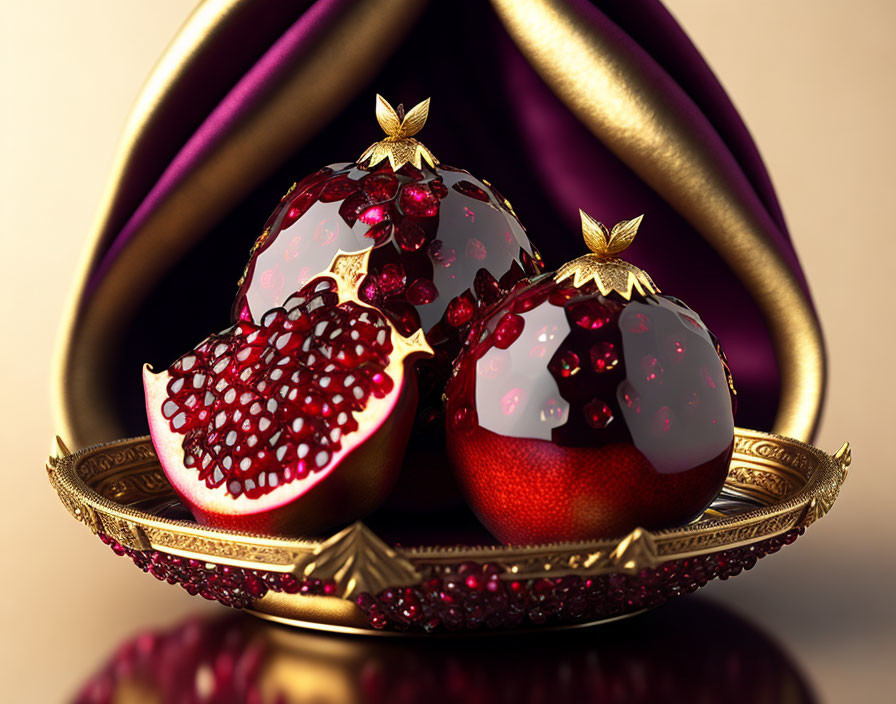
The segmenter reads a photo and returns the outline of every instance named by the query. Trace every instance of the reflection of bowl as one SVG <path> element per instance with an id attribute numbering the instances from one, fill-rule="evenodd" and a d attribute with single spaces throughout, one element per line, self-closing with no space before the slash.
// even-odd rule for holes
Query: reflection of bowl
<path id="1" fill-rule="evenodd" d="M 65 505 L 119 555 L 128 555 L 141 569 L 190 592 L 279 621 L 328 630 L 356 632 L 419 631 L 571 625 L 609 620 L 641 611 L 703 586 L 711 579 L 732 577 L 791 541 L 832 506 L 851 460 L 848 444 L 832 456 L 803 443 L 754 431 L 738 430 L 725 490 L 700 519 L 683 527 L 654 532 L 638 529 L 618 540 L 519 546 L 432 545 L 410 548 L 423 534 L 418 523 L 406 520 L 404 532 L 390 537 L 391 547 L 360 522 L 325 540 L 276 538 L 212 529 L 176 517 L 180 508 L 147 438 L 120 441 L 69 454 L 63 450 L 48 466 L 50 480 Z"/>
<path id="2" fill-rule="evenodd" d="M 318 704 L 445 702 L 634 702 L 664 700 L 704 702 L 811 702 L 810 690 L 786 654 L 766 635 L 720 606 L 697 598 L 676 603 L 630 623 L 608 625 L 598 633 L 587 631 L 529 637 L 471 639 L 430 639 L 426 641 L 342 639 L 264 625 L 237 615 L 209 621 L 189 621 L 166 633 L 144 633 L 119 647 L 115 656 L 81 689 L 79 704 L 147 702 L 283 702 L 314 702 Z"/>

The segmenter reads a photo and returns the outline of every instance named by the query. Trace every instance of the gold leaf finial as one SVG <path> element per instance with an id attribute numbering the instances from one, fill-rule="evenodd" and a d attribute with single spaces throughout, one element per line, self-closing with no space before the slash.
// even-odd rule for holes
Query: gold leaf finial
<path id="1" fill-rule="evenodd" d="M 601 223 L 580 209 L 583 238 L 592 253 L 605 257 L 611 257 L 625 250 L 633 242 L 643 218 L 643 214 L 633 219 L 620 221 L 610 231 Z"/>
<path id="2" fill-rule="evenodd" d="M 426 147 L 412 137 L 422 129 L 426 122 L 429 111 L 430 99 L 428 98 L 418 104 L 405 114 L 401 105 L 396 110 L 382 95 L 376 94 L 376 118 L 387 136 L 369 147 L 357 162 L 363 167 L 372 168 L 388 158 L 392 170 L 397 170 L 405 164 L 410 163 L 420 170 L 424 161 L 435 169 L 439 162 Z"/>
<path id="3" fill-rule="evenodd" d="M 376 94 L 376 116 L 380 125 L 387 135 L 387 139 L 394 141 L 402 140 L 417 134 L 423 127 L 428 117 L 430 99 L 428 98 L 413 107 L 407 114 L 403 114 L 402 105 L 397 111 L 382 95 Z"/>
<path id="4" fill-rule="evenodd" d="M 635 291 L 642 296 L 660 292 L 647 273 L 637 267 L 616 257 L 633 242 L 643 218 L 643 214 L 631 220 L 620 221 L 609 232 L 604 225 L 580 209 L 583 239 L 591 252 L 565 265 L 556 272 L 555 281 L 560 281 L 572 277 L 574 286 L 579 287 L 593 280 L 602 296 L 615 291 L 628 301 Z"/>
<path id="5" fill-rule="evenodd" d="M 392 139 L 397 138 L 401 130 L 401 121 L 396 111 L 388 101 L 381 95 L 377 93 L 376 100 L 376 117 L 381 127 L 388 137 Z"/>

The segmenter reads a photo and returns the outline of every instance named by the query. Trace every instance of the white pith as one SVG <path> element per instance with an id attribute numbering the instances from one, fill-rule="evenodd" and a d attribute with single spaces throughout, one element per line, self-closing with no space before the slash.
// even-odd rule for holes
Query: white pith
<path id="1" fill-rule="evenodd" d="M 346 456 L 373 434 L 388 418 L 399 398 L 403 386 L 404 356 L 394 349 L 389 364 L 384 371 L 393 382 L 393 389 L 381 399 L 370 393 L 366 407 L 354 416 L 358 424 L 356 431 L 342 435 L 340 449 L 332 455 L 327 467 L 310 473 L 305 477 L 282 484 L 256 498 L 248 498 L 245 494 L 235 497 L 227 490 L 226 482 L 216 487 L 210 487 L 199 476 L 198 469 L 184 466 L 183 434 L 171 430 L 170 423 L 161 413 L 162 405 L 168 397 L 167 387 L 171 378 L 167 370 L 155 375 L 148 364 L 144 366 L 143 374 L 147 413 L 152 441 L 166 476 L 176 490 L 204 512 L 222 515 L 249 515 L 267 512 L 286 504 L 304 494 L 334 471 Z"/>
<path id="2" fill-rule="evenodd" d="M 410 357 L 420 354 L 431 356 L 433 352 L 420 329 L 405 338 L 387 321 L 392 348 L 387 366 L 382 371 L 393 382 L 392 390 L 380 399 L 370 392 L 365 408 L 354 415 L 358 430 L 341 436 L 340 449 L 332 455 L 324 468 L 311 472 L 305 478 L 291 480 L 255 498 L 230 493 L 226 482 L 211 488 L 199 475 L 198 469 L 185 466 L 183 444 L 185 435 L 172 430 L 162 406 L 169 397 L 167 388 L 171 377 L 167 371 L 155 375 L 148 364 L 144 366 L 144 383 L 146 406 L 152 440 L 163 469 L 171 484 L 193 507 L 206 513 L 227 516 L 251 516 L 274 510 L 290 503 L 307 492 L 329 475 L 360 445 L 377 432 L 390 416 L 402 396 L 404 384 L 404 363 Z M 323 276 L 335 280 L 338 296 L 337 306 L 351 302 L 382 317 L 382 312 L 358 299 L 358 288 L 368 271 L 371 247 L 359 252 L 338 251 Z"/>

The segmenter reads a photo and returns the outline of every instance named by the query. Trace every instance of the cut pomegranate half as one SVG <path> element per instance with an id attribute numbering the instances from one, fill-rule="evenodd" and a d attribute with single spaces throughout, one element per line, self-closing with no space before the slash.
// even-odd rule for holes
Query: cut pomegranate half
<path id="1" fill-rule="evenodd" d="M 262 316 L 260 322 L 241 321 L 221 333 L 211 335 L 160 375 L 144 367 L 144 387 L 152 440 L 165 474 L 200 522 L 218 526 L 274 533 L 310 533 L 365 515 L 385 499 L 399 469 L 418 400 L 414 374 L 405 375 L 405 363 L 411 356 L 432 354 L 421 330 L 404 338 L 382 313 L 357 299 L 358 287 L 366 274 L 370 249 L 355 254 L 337 253 L 328 270 L 313 279 L 280 306 Z"/>

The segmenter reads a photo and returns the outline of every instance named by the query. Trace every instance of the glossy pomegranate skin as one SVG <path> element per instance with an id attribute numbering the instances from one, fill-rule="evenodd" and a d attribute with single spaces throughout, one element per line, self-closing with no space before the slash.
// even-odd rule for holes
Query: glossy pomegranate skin
<path id="1" fill-rule="evenodd" d="M 402 473 L 391 501 L 402 510 L 418 511 L 461 502 L 445 456 L 444 422 L 441 398 L 454 358 L 460 350 L 462 334 L 479 306 L 494 303 L 522 278 L 542 272 L 544 265 L 509 203 L 494 187 L 458 168 L 442 165 L 434 169 L 424 162 L 420 170 L 409 163 L 394 171 L 386 160 L 371 171 L 353 163 L 331 165 L 306 177 L 289 192 L 273 212 L 254 248 L 234 305 L 233 319 L 254 319 L 270 308 L 281 305 L 286 296 L 326 266 L 337 250 L 356 251 L 375 244 L 360 297 L 386 313 L 404 336 L 422 327 L 435 355 L 414 365 L 420 397 Z"/>
<path id="2" fill-rule="evenodd" d="M 518 280 L 544 270 L 540 258 L 508 203 L 494 188 L 463 170 L 443 165 L 435 169 L 406 164 L 396 172 L 385 162 L 371 171 L 352 163 L 327 166 L 302 180 L 280 202 L 255 245 L 234 305 L 234 319 L 254 319 L 273 307 L 280 306 L 288 295 L 325 268 L 337 251 L 356 251 L 375 245 L 370 261 L 369 275 L 361 290 L 362 299 L 386 312 L 405 336 L 421 326 L 434 349 L 453 359 L 459 346 L 459 331 L 471 321 L 478 301 L 493 303 Z"/>
<path id="3" fill-rule="evenodd" d="M 379 311 L 350 297 L 356 292 L 327 273 L 312 280 L 280 306 L 267 312 L 259 323 L 240 321 L 221 333 L 211 335 L 158 375 L 144 369 L 147 412 L 153 443 L 166 476 L 199 522 L 217 527 L 285 535 L 313 534 L 367 514 L 384 501 L 395 481 L 413 421 L 417 398 L 415 375 L 405 373 L 406 358 L 430 353 L 420 331 L 408 338 L 399 335 Z M 367 256 L 363 253 L 338 258 L 342 260 Z"/>
<path id="4" fill-rule="evenodd" d="M 699 515 L 719 492 L 725 480 L 733 446 L 734 395 L 728 368 L 717 342 L 693 310 L 671 296 L 651 295 L 627 301 L 616 293 L 602 297 L 591 282 L 578 289 L 547 275 L 519 283 L 505 299 L 487 310 L 473 324 L 446 391 L 447 449 L 466 498 L 488 529 L 503 542 L 521 544 L 621 536 L 638 526 L 654 529 L 681 524 Z"/>

